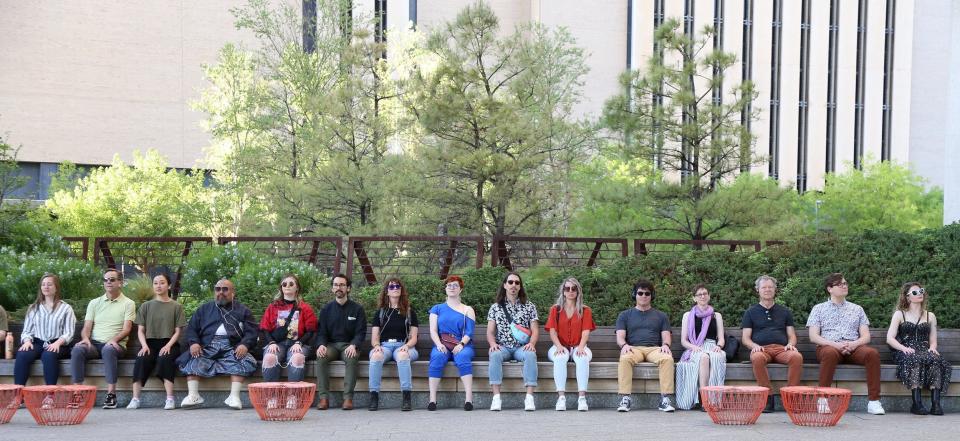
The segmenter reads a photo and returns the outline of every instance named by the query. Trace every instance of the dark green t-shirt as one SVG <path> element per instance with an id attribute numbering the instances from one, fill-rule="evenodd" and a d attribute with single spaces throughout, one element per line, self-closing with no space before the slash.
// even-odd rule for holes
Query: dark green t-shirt
<path id="1" fill-rule="evenodd" d="M 146 327 L 146 338 L 151 339 L 169 339 L 175 331 L 175 328 L 186 326 L 186 318 L 182 304 L 176 301 L 165 302 L 157 300 L 151 300 L 142 304 L 139 309 L 134 323 L 138 325 Z"/>
<path id="2" fill-rule="evenodd" d="M 645 311 L 640 311 L 634 307 L 620 313 L 616 322 L 616 330 L 626 330 L 626 342 L 631 346 L 655 347 L 663 344 L 661 332 L 671 330 L 669 321 L 667 315 L 659 310 L 653 309 Z"/>

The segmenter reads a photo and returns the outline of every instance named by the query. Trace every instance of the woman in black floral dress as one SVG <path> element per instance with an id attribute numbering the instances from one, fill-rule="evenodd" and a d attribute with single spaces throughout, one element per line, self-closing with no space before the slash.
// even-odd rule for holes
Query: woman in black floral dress
<path id="1" fill-rule="evenodd" d="M 894 351 L 894 358 L 898 365 L 897 376 L 905 386 L 911 390 L 913 399 L 911 413 L 922 415 L 944 415 L 940 402 L 941 394 L 949 386 L 952 367 L 937 350 L 937 323 L 936 316 L 927 310 L 926 292 L 920 283 L 910 282 L 903 285 L 887 334 L 887 342 Z M 932 403 L 929 413 L 921 401 L 921 389 L 931 389 Z"/>

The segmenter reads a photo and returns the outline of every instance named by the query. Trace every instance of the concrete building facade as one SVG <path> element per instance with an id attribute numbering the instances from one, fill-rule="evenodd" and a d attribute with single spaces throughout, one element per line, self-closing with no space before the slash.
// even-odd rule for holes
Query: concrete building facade
<path id="1" fill-rule="evenodd" d="M 822 188 L 825 173 L 859 165 L 862 157 L 908 163 L 935 185 L 953 188 L 945 169 L 956 143 L 949 124 L 959 113 L 956 50 L 959 2 L 953 0 L 599 0 L 488 0 L 506 32 L 526 20 L 567 28 L 588 53 L 589 72 L 578 112 L 587 117 L 599 115 L 605 100 L 619 92 L 618 77 L 626 69 L 642 69 L 654 50 L 653 31 L 665 19 L 678 18 L 692 31 L 709 24 L 720 30 L 714 45 L 737 55 L 739 63 L 726 74 L 730 84 L 750 78 L 760 93 L 752 109 L 758 117 L 751 126 L 756 136 L 755 151 L 769 158 L 758 170 L 802 190 Z M 176 167 L 198 167 L 209 138 L 200 125 L 205 116 L 190 107 L 204 85 L 202 64 L 216 62 L 217 51 L 227 42 L 254 43 L 252 38 L 234 29 L 231 9 L 241 1 L 167 2 L 93 0 L 68 4 L 0 0 L 0 102 L 0 125 L 14 144 L 24 145 L 19 157 L 27 174 L 35 178 L 31 189 L 37 197 L 44 197 L 44 177 L 63 160 L 94 165 L 109 163 L 115 153 L 128 160 L 134 149 L 156 148 Z M 355 0 L 354 14 L 383 14 L 389 34 L 411 26 L 424 31 L 453 18 L 470 0 Z"/>

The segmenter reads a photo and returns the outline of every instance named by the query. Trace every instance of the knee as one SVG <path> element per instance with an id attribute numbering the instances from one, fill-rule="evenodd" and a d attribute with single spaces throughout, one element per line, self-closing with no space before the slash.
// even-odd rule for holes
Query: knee
<path id="1" fill-rule="evenodd" d="M 792 352 L 787 361 L 788 366 L 793 367 L 798 367 L 802 366 L 803 362 L 803 355 L 798 352 Z"/>
<path id="2" fill-rule="evenodd" d="M 869 363 L 879 363 L 880 359 L 879 352 L 875 348 L 871 347 L 864 347 L 865 356 L 865 360 Z"/>
<path id="3" fill-rule="evenodd" d="M 766 365 L 768 362 L 766 356 L 763 352 L 750 352 L 750 362 L 753 364 Z"/>
<path id="4" fill-rule="evenodd" d="M 77 357 L 84 356 L 86 351 L 85 347 L 81 346 L 77 345 L 79 346 L 74 346 L 71 350 L 71 357 Z"/>
<path id="5" fill-rule="evenodd" d="M 371 362 L 383 362 L 384 360 L 384 355 L 382 352 L 378 353 L 371 352 L 370 356 L 369 357 Z"/>
<path id="6" fill-rule="evenodd" d="M 264 355 L 263 360 L 263 368 L 267 369 L 275 367 L 278 362 L 277 354 L 269 353 Z"/>
<path id="7" fill-rule="evenodd" d="M 410 359 L 410 355 L 409 352 L 403 351 L 405 352 L 398 352 L 394 353 L 394 355 L 397 361 L 406 361 Z"/>
<path id="8" fill-rule="evenodd" d="M 498 350 L 500 351 L 493 351 L 489 353 L 489 361 L 492 363 L 496 362 L 494 363 L 502 364 L 504 357 L 503 350 Z"/>
<path id="9" fill-rule="evenodd" d="M 830 347 L 822 347 L 818 353 L 818 358 L 821 363 L 826 362 L 834 363 L 838 363 L 841 357 L 841 353 L 834 348 Z"/>
<path id="10" fill-rule="evenodd" d="M 305 354 L 297 353 L 291 357 L 290 361 L 290 365 L 295 368 L 304 368 L 306 359 Z"/>
<path id="11" fill-rule="evenodd" d="M 705 353 L 701 355 L 700 362 L 702 364 L 706 364 L 708 367 L 710 364 L 710 356 L 707 354 Z"/>

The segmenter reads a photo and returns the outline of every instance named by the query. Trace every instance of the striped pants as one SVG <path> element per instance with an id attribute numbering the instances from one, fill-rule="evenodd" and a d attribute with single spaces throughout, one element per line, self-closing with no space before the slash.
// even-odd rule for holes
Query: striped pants
<path id="1" fill-rule="evenodd" d="M 692 353 L 689 360 L 677 363 L 676 368 L 676 403 L 678 408 L 687 410 L 699 401 L 699 380 L 700 364 L 704 354 L 709 357 L 710 370 L 709 385 L 714 386 L 723 385 L 725 378 L 726 355 L 724 351 L 714 352 L 717 347 L 715 340 L 705 340 L 702 352 Z"/>

